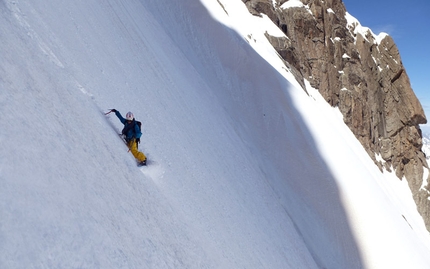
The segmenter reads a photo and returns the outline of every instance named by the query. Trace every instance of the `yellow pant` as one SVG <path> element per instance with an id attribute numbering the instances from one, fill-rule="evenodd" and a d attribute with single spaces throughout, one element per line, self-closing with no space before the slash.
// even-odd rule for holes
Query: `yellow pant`
<path id="1" fill-rule="evenodd" d="M 135 139 L 132 139 L 132 140 L 128 142 L 128 146 L 131 152 L 136 159 L 140 162 L 141 162 L 147 159 L 146 158 L 145 154 L 139 151 L 138 150 L 137 144 Z"/>

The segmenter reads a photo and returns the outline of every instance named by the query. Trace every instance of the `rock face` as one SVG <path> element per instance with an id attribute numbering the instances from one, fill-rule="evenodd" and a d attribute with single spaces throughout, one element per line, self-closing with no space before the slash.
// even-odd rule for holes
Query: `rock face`
<path id="1" fill-rule="evenodd" d="M 422 108 L 411 87 L 407 73 L 403 65 L 397 48 L 392 38 L 387 34 L 374 35 L 370 29 L 361 26 L 357 20 L 348 14 L 342 0 L 301 0 L 302 4 L 297 1 L 279 0 L 275 3 L 271 0 L 243 0 L 250 12 L 255 15 L 265 14 L 285 33 L 285 37 L 267 37 L 276 50 L 293 72 L 299 81 L 308 80 L 314 88 L 317 88 L 329 104 L 339 108 L 346 123 L 380 169 L 394 170 L 399 179 L 406 178 L 411 189 L 418 209 L 430 232 L 430 204 L 429 198 L 430 183 L 423 187 L 423 182 L 430 182 L 429 178 L 423 179 L 424 169 L 428 169 L 426 158 L 422 150 L 422 136 L 419 125 L 427 122 Z"/>

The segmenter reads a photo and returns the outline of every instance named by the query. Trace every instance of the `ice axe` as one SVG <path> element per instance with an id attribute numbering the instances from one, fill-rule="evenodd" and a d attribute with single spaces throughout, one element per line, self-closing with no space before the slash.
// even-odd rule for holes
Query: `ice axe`
<path id="1" fill-rule="evenodd" d="M 107 112 L 103 114 L 106 115 L 107 115 L 113 112 L 116 112 L 116 109 L 111 109 Z"/>

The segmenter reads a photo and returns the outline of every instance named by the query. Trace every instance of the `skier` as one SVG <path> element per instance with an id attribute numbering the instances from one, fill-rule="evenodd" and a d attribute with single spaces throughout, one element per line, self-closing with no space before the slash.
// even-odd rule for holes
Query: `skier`
<path id="1" fill-rule="evenodd" d="M 119 111 L 115 109 L 111 109 L 111 112 L 114 112 L 115 114 L 124 125 L 122 132 L 128 147 L 133 155 L 137 159 L 139 167 L 146 165 L 147 158 L 144 153 L 140 152 L 138 149 L 138 143 L 140 143 L 140 138 L 142 134 L 138 122 L 134 118 L 133 112 L 129 112 L 126 114 L 126 118 L 123 118 Z"/>

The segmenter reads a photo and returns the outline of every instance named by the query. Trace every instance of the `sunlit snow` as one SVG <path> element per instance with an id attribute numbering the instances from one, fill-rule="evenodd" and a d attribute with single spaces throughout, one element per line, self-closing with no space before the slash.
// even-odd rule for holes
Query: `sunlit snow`
<path id="1" fill-rule="evenodd" d="M 393 173 L 381 172 L 345 124 L 338 109 L 329 106 L 307 80 L 305 92 L 265 38 L 265 32 L 282 37 L 266 17 L 251 16 L 241 0 L 172 1 L 168 0 L 90 1 L 5 0 L 0 2 L 0 88 L 0 268 L 428 268 L 430 263 L 429 236 L 418 213 L 405 180 L 400 181 Z M 144 124 L 140 147 L 151 162 L 148 167 L 140 168 L 117 135 L 122 126 L 115 116 L 103 114 L 114 107 L 124 114 L 129 110 Z"/>

